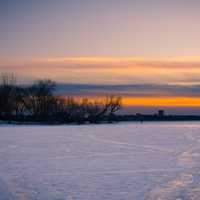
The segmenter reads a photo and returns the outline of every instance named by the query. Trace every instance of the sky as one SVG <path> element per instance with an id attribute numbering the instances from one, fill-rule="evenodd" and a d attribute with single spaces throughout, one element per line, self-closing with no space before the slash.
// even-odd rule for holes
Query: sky
<path id="1" fill-rule="evenodd" d="M 8 0 L 0 0 L 0 25 L 1 29 L 0 40 L 0 54 L 2 59 L 31 59 L 47 57 L 63 57 L 104 56 L 155 57 L 155 58 L 162 57 L 198 56 L 200 43 L 199 37 L 200 33 L 200 27 L 199 23 L 200 13 L 199 14 L 200 2 L 196 0 L 99 0 Z"/>
<path id="2" fill-rule="evenodd" d="M 176 112 L 179 107 L 192 111 L 200 106 L 200 59 L 200 11 L 200 1 L 194 0 L 80 0 L 0 0 L 0 73 L 15 73 L 20 83 L 28 83 L 39 78 L 50 78 L 60 83 L 60 92 L 78 95 L 100 96 L 106 93 L 115 93 L 123 96 L 125 100 L 125 105 L 161 108 L 170 107 L 170 112 Z"/>

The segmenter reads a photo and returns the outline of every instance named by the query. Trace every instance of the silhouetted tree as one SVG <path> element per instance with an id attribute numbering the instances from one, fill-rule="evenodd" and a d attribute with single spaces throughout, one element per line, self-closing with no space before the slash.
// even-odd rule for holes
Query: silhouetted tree
<path id="1" fill-rule="evenodd" d="M 14 76 L 15 75 L 6 74 L 2 74 L 0 78 L 0 115 L 3 116 L 8 116 L 12 115 L 14 111 L 16 108 L 16 104 L 18 103 L 17 92 L 16 80 Z"/>
<path id="2" fill-rule="evenodd" d="M 40 80 L 36 82 L 33 85 L 26 89 L 26 93 L 25 97 L 24 102 L 29 113 L 33 115 L 34 117 L 42 119 L 42 118 L 46 118 L 47 116 L 51 114 L 53 108 L 52 105 L 54 105 L 56 100 L 53 94 L 53 93 L 55 89 L 55 84 L 53 81 L 49 80 Z"/>
<path id="3" fill-rule="evenodd" d="M 55 81 L 47 80 L 40 80 L 36 82 L 30 86 L 26 87 L 22 87 L 17 86 L 16 82 L 16 78 L 12 75 L 5 74 L 1 76 L 0 83 L 0 117 L 4 119 L 24 120 L 39 121 L 67 122 L 83 123 L 87 121 L 92 122 L 96 122 L 104 120 L 112 120 L 115 112 L 117 112 L 121 107 L 121 98 L 111 95 L 102 100 L 96 101 L 89 100 L 88 98 L 83 98 L 82 100 L 71 97 L 65 98 L 54 94 L 56 87 Z"/>
<path id="4" fill-rule="evenodd" d="M 110 116 L 114 115 L 117 111 L 121 109 L 122 103 L 121 97 L 116 97 L 112 95 L 111 97 L 110 95 L 108 102 L 109 106 L 108 113 L 109 111 L 108 115 Z"/>
<path id="5" fill-rule="evenodd" d="M 120 97 L 116 97 L 112 95 L 110 96 L 108 96 L 104 99 L 99 101 L 89 102 L 89 100 L 86 107 L 85 105 L 87 112 L 88 116 L 88 120 L 91 122 L 95 122 L 103 120 L 106 120 L 106 117 L 107 119 L 109 115 L 110 119 L 114 114 L 116 112 L 121 108 L 121 99 Z"/>

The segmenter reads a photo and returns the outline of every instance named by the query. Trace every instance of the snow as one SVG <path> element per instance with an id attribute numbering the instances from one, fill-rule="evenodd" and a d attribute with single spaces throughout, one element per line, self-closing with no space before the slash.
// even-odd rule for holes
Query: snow
<path id="1" fill-rule="evenodd" d="M 151 122 L 147 123 L 127 123 L 92 125 L 64 125 L 60 126 L 14 125 L 0 125 L 0 200 L 113 200 L 163 200 L 186 199 L 194 199 L 198 200 L 200 195 L 200 123 L 196 122 Z"/>

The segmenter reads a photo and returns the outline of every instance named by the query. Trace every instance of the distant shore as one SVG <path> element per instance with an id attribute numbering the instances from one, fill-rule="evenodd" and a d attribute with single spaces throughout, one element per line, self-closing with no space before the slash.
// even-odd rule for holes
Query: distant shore
<path id="1" fill-rule="evenodd" d="M 137 114 L 135 115 L 121 115 L 117 116 L 118 121 L 149 121 L 200 121 L 200 116 L 198 115 L 168 115 L 160 116 L 156 114 Z"/>
<path id="2" fill-rule="evenodd" d="M 42 122 L 38 121 L 31 121 L 11 120 L 0 120 L 0 125 L 8 124 L 15 125 L 70 125 L 89 124 L 107 124 L 111 123 L 128 122 L 154 122 L 159 121 L 157 122 L 162 122 L 167 121 L 165 122 L 182 121 L 200 121 L 200 116 L 198 115 L 169 115 L 161 116 L 154 114 L 139 114 L 141 115 L 135 114 L 137 115 L 116 115 L 110 120 L 104 120 L 96 122 L 92 123 L 94 122 L 85 121 L 80 123 L 72 122 L 56 122 L 46 121 Z"/>

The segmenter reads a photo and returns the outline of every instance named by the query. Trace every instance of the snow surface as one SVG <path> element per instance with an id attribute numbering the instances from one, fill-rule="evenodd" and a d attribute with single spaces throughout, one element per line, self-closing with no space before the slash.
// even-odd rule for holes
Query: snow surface
<path id="1" fill-rule="evenodd" d="M 35 126 L 1 125 L 0 128 L 0 200 L 173 200 L 177 199 L 192 200 L 199 200 L 200 192 L 200 123 L 196 122 L 156 122 L 152 123 L 131 123 L 92 125 Z"/>

